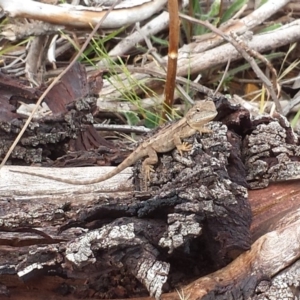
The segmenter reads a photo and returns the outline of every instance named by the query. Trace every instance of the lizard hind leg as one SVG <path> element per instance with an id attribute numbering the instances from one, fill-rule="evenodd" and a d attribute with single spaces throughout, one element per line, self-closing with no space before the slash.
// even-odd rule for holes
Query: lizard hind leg
<path id="1" fill-rule="evenodd" d="M 154 171 L 153 169 L 153 165 L 155 165 L 158 161 L 158 157 L 156 151 L 152 148 L 150 146 L 147 150 L 147 153 L 148 157 L 143 161 L 142 165 L 142 169 L 143 177 L 145 181 L 150 181 L 150 173 Z"/>

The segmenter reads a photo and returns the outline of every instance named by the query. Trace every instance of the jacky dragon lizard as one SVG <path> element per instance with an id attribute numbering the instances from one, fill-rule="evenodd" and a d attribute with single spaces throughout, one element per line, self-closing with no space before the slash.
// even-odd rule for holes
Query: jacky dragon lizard
<path id="1" fill-rule="evenodd" d="M 113 170 L 106 174 L 94 179 L 81 180 L 65 179 L 49 175 L 39 174 L 33 172 L 23 171 L 10 171 L 17 173 L 32 175 L 61 182 L 77 185 L 84 185 L 98 183 L 106 180 L 116 175 L 142 158 L 147 157 L 142 164 L 142 170 L 146 178 L 149 178 L 150 172 L 153 171 L 153 167 L 158 161 L 157 153 L 165 153 L 170 151 L 176 147 L 180 154 L 184 151 L 190 151 L 193 146 L 186 143 L 182 143 L 181 139 L 189 137 L 196 133 L 197 131 L 201 133 L 210 132 L 210 129 L 205 128 L 205 124 L 212 120 L 217 115 L 217 111 L 213 101 L 201 101 L 196 104 L 187 112 L 186 116 L 181 119 L 177 122 L 168 125 L 137 147 L 124 161 Z"/>

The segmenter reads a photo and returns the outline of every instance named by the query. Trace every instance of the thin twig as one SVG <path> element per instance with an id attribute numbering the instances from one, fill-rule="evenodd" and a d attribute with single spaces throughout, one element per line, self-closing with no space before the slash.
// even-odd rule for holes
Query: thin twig
<path id="1" fill-rule="evenodd" d="M 157 50 L 155 47 L 153 47 L 152 43 L 148 36 L 143 32 L 140 27 L 140 23 L 138 21 L 135 26 L 136 29 L 143 38 L 148 48 L 147 54 L 151 54 L 155 60 L 164 71 L 166 71 L 166 69 L 164 65 L 163 59 L 158 55 Z"/>
<path id="2" fill-rule="evenodd" d="M 85 42 L 77 54 L 71 62 L 52 82 L 40 97 L 37 102 L 34 108 L 33 109 L 31 114 L 26 121 L 22 129 L 13 143 L 7 153 L 2 162 L 1 161 L 0 169 L 4 166 L 10 155 L 16 146 L 26 130 L 32 119 L 34 115 L 38 109 L 41 103 L 46 96 L 49 92 L 54 86 L 71 68 L 77 60 L 81 56 L 91 40 L 94 35 L 98 30 L 101 25 L 110 12 L 112 11 L 115 6 L 121 2 L 121 0 L 118 0 L 113 4 L 105 14 L 103 17 L 97 24 L 86 40 Z"/>
<path id="3" fill-rule="evenodd" d="M 224 81 L 228 71 L 230 65 L 231 59 L 231 58 L 230 56 L 226 65 L 226 67 L 224 71 L 221 79 L 215 92 L 214 93 L 214 97 L 217 94 L 221 87 Z"/>
<path id="4" fill-rule="evenodd" d="M 231 39 L 230 39 L 232 44 L 242 55 L 249 63 L 254 71 L 258 78 L 260 78 L 263 83 L 270 94 L 275 104 L 277 111 L 281 114 L 283 113 L 281 105 L 279 100 L 275 91 L 277 81 L 276 79 L 277 77 L 276 70 L 274 75 L 274 69 L 271 65 L 270 69 L 273 75 L 274 85 L 273 85 L 269 79 L 262 71 L 259 67 L 255 60 L 248 52 L 249 47 L 244 43 L 240 43 L 240 38 L 237 39 L 235 34 L 231 31 Z M 267 64 L 268 68 L 271 64 Z M 264 61 L 267 60 L 266 57 Z"/>
<path id="5" fill-rule="evenodd" d="M 277 111 L 282 114 L 282 109 L 279 100 L 271 82 L 270 81 L 264 74 L 259 67 L 253 58 L 247 53 L 246 49 L 242 48 L 244 47 L 238 43 L 233 37 L 229 36 L 208 22 L 206 21 L 202 21 L 188 16 L 183 14 L 179 14 L 179 16 L 185 19 L 196 23 L 204 26 L 220 36 L 225 40 L 234 46 L 238 52 L 240 52 L 244 58 L 248 61 L 251 66 L 253 70 L 265 85 L 273 100 L 275 104 Z"/>
<path id="6" fill-rule="evenodd" d="M 286 104 L 286 108 L 285 106 L 283 110 L 283 115 L 286 116 L 294 107 L 300 103 L 300 96 L 299 91 L 294 97 L 292 100 L 288 101 L 287 106 Z"/>
<path id="7" fill-rule="evenodd" d="M 267 58 L 259 53 L 259 52 L 249 47 L 245 43 L 236 33 L 232 32 L 231 33 L 231 37 L 235 39 L 240 45 L 243 49 L 247 51 L 250 55 L 257 58 L 263 62 L 264 63 L 265 63 L 270 72 L 271 72 L 273 81 L 273 88 L 274 90 L 278 89 L 279 92 L 279 85 L 277 79 L 277 72 L 273 66 Z"/>
<path id="8" fill-rule="evenodd" d="M 96 130 L 103 131 L 116 131 L 126 133 L 135 133 L 142 134 L 147 133 L 152 130 L 143 126 L 137 126 L 125 125 L 107 124 L 95 124 L 93 125 Z"/>

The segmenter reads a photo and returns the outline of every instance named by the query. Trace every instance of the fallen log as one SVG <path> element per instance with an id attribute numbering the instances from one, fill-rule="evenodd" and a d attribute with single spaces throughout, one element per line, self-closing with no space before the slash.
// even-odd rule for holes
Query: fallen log
<path id="1" fill-rule="evenodd" d="M 75 186 L 33 176 L 27 176 L 11 173 L 10 169 L 21 168 L 16 166 L 7 166 L 1 173 L 1 218 L 2 244 L 0 248 L 2 295 L 10 295 L 11 299 L 18 299 L 21 293 L 29 298 L 33 291 L 23 290 L 28 286 L 38 290 L 41 295 L 73 297 L 115 298 L 144 297 L 149 293 L 157 298 L 174 299 L 180 293 L 193 299 L 208 299 L 250 297 L 263 293 L 283 293 L 276 281 L 293 277 L 297 269 L 292 264 L 298 257 L 298 244 L 294 242 L 298 237 L 298 193 L 293 183 L 270 183 L 282 179 L 282 174 L 288 174 L 289 158 L 295 160 L 298 149 L 296 136 L 284 120 L 264 117 L 251 120 L 247 111 L 228 104 L 223 98 L 216 101 L 219 113 L 217 119 L 222 121 L 209 124 L 213 132 L 192 137 L 186 141 L 193 144 L 193 150 L 184 158 L 175 151 L 160 155 L 160 160 L 151 177 L 147 193 L 139 192 L 141 163 L 108 181 L 90 186 Z M 73 176 L 77 178 L 98 176 L 103 168 L 89 168 L 59 169 L 39 168 L 43 172 L 52 172 L 59 176 Z M 264 184 L 266 189 L 247 192 L 247 184 L 259 188 Z M 287 293 L 291 293 L 295 284 L 289 280 Z M 290 178 L 294 177 L 297 164 L 294 162 Z M 264 147 L 255 147 L 255 142 L 264 141 Z M 14 289 L 17 279 L 25 282 Z M 265 169 L 256 169 L 255 165 L 265 165 Z M 263 133 L 268 133 L 269 139 L 264 138 Z M 252 214 L 254 215 L 250 233 L 250 227 Z M 274 143 L 281 144 L 275 150 Z M 277 157 L 271 161 L 270 155 Z M 268 166 L 262 162 L 272 162 Z"/>

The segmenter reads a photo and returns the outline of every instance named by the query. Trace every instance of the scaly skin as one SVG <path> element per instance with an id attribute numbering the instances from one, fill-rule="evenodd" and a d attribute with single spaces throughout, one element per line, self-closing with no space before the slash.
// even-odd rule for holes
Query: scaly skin
<path id="1" fill-rule="evenodd" d="M 191 151 L 192 146 L 186 143 L 182 143 L 181 140 L 191 136 L 199 131 L 201 133 L 210 132 L 210 129 L 205 128 L 205 124 L 211 121 L 217 114 L 216 107 L 212 101 L 201 101 L 194 105 L 188 112 L 185 117 L 184 117 L 177 122 L 165 127 L 156 134 L 145 141 L 139 146 L 119 165 L 115 169 L 104 175 L 93 179 L 83 180 L 66 179 L 48 175 L 38 174 L 33 172 L 21 171 L 10 171 L 12 172 L 31 175 L 75 185 L 87 185 L 101 182 L 111 178 L 136 162 L 143 157 L 147 157 L 142 164 L 142 169 L 146 178 L 149 178 L 150 172 L 152 171 L 153 167 L 158 161 L 157 153 L 163 153 L 168 152 L 175 148 L 179 151 L 182 156 L 182 151 Z"/>

